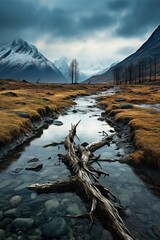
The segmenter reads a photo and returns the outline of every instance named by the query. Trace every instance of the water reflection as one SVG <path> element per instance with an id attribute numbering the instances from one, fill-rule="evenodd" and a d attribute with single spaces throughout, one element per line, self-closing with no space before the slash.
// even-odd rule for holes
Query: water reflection
<path id="1" fill-rule="evenodd" d="M 80 236 L 84 239 L 113 239 L 108 231 L 106 231 L 97 219 L 90 231 L 89 229 L 89 219 L 74 219 L 65 217 L 66 214 L 78 214 L 88 212 L 90 206 L 85 202 L 83 202 L 79 196 L 74 193 L 68 193 L 58 194 L 54 193 L 38 195 L 26 189 L 26 186 L 38 182 L 56 181 L 70 177 L 70 172 L 65 165 L 59 162 L 57 155 L 65 153 L 64 145 L 52 146 L 45 148 L 42 146 L 55 142 L 61 142 L 68 133 L 72 123 L 75 124 L 81 119 L 81 121 L 77 129 L 77 134 L 81 142 L 92 142 L 102 138 L 102 131 L 106 131 L 110 136 L 112 128 L 108 126 L 105 122 L 96 121 L 100 114 L 100 110 L 94 106 L 95 100 L 93 96 L 88 96 L 77 99 L 77 105 L 70 108 L 67 115 L 60 116 L 58 120 L 63 122 L 63 126 L 50 125 L 39 137 L 20 147 L 18 151 L 6 158 L 6 166 L 0 174 L 0 228 L 4 230 L 6 238 L 11 236 L 17 239 L 22 235 L 26 240 L 28 235 L 34 236 L 38 239 L 76 239 Z M 138 239 L 158 239 L 156 235 L 160 224 L 160 209 L 159 198 L 151 193 L 143 182 L 139 179 L 130 166 L 116 162 L 113 163 L 101 162 L 102 167 L 109 175 L 109 177 L 101 177 L 99 182 L 111 189 L 113 193 L 117 195 L 121 202 L 126 208 L 123 218 L 134 237 Z M 105 146 L 95 152 L 98 156 L 100 153 L 102 158 L 120 159 L 132 149 L 126 147 L 129 142 L 122 142 L 125 141 L 114 134 L 113 140 L 109 146 Z M 43 168 L 39 172 L 29 171 L 25 170 L 29 160 L 37 157 L 42 164 L 43 162 Z M 14 173 L 14 169 L 20 169 L 19 173 Z M 110 94 L 114 94 L 111 90 Z M 22 199 L 19 203 L 18 199 Z"/>

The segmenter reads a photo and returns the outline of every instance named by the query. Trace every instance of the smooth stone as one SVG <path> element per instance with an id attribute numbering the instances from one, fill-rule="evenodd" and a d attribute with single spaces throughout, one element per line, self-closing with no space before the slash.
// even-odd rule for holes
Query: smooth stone
<path id="1" fill-rule="evenodd" d="M 43 165 L 40 161 L 36 162 L 33 163 L 29 165 L 31 166 L 24 168 L 27 170 L 36 171 L 40 171 L 42 169 Z"/>
<path id="2" fill-rule="evenodd" d="M 5 240 L 6 239 L 5 234 L 5 230 L 1 229 L 0 230 L 0 240 Z"/>
<path id="3" fill-rule="evenodd" d="M 13 97 L 18 97 L 18 95 L 14 92 L 6 92 L 2 94 L 8 96 Z"/>
<path id="4" fill-rule="evenodd" d="M 44 97 L 44 98 L 41 99 L 45 101 L 50 101 L 50 99 Z"/>
<path id="5" fill-rule="evenodd" d="M 54 120 L 53 125 L 60 126 L 64 124 L 60 121 L 55 121 Z"/>
<path id="6" fill-rule="evenodd" d="M 133 108 L 133 105 L 128 103 L 126 103 L 121 105 L 120 104 L 120 109 L 129 109 Z"/>
<path id="7" fill-rule="evenodd" d="M 21 105 L 26 105 L 26 102 L 19 101 L 21 102 L 16 102 L 16 104 Z"/>
<path id="8" fill-rule="evenodd" d="M 10 203 L 12 207 L 17 207 L 20 203 L 22 201 L 22 197 L 19 195 L 17 195 L 15 196 L 10 199 Z"/>
<path id="9" fill-rule="evenodd" d="M 24 169 L 22 168 L 15 168 L 17 169 L 13 169 L 12 172 L 13 173 L 19 173 Z"/>
<path id="10" fill-rule="evenodd" d="M 67 212 L 72 215 L 83 214 L 82 210 L 80 209 L 77 203 L 75 203 L 71 204 L 67 209 Z"/>
<path id="11" fill-rule="evenodd" d="M 9 223 L 10 225 L 13 220 L 13 218 L 4 218 L 1 225 L 2 228 L 6 228 L 7 225 L 8 227 Z"/>
<path id="12" fill-rule="evenodd" d="M 34 192 L 30 194 L 32 195 L 30 196 L 31 200 L 35 200 L 37 196 L 37 193 Z"/>
<path id="13" fill-rule="evenodd" d="M 45 209 L 48 211 L 50 211 L 53 207 L 54 209 L 59 207 L 59 201 L 56 199 L 52 199 L 45 202 Z"/>
<path id="14" fill-rule="evenodd" d="M 116 98 L 115 101 L 119 102 L 127 100 L 125 98 L 119 97 L 120 98 Z"/>
<path id="15" fill-rule="evenodd" d="M 21 231 L 29 229 L 33 226 L 34 222 L 35 221 L 31 218 L 15 218 L 17 219 L 13 220 L 12 225 L 16 228 L 20 229 Z"/>
<path id="16" fill-rule="evenodd" d="M 29 160 L 26 162 L 29 163 L 39 162 L 39 159 L 37 158 L 33 158 Z"/>
<path id="17" fill-rule="evenodd" d="M 6 240 L 15 240 L 11 237 L 7 237 L 9 238 L 6 238 Z"/>
<path id="18" fill-rule="evenodd" d="M 102 121 L 106 120 L 102 117 L 98 117 L 100 118 L 97 118 L 97 120 Z"/>
<path id="19" fill-rule="evenodd" d="M 10 209 L 4 212 L 4 214 L 3 214 L 5 218 L 15 218 L 20 217 L 21 213 L 20 212 L 17 208 L 12 208 L 14 209 Z"/>
<path id="20" fill-rule="evenodd" d="M 44 237 L 48 237 L 52 238 L 55 237 L 59 237 L 67 233 L 67 225 L 64 219 L 60 217 L 58 217 L 54 219 L 48 223 L 47 223 L 42 226 L 42 229 Z"/>
<path id="21" fill-rule="evenodd" d="M 28 113 L 22 112 L 16 112 L 17 115 L 22 118 L 30 118 L 30 115 Z"/>

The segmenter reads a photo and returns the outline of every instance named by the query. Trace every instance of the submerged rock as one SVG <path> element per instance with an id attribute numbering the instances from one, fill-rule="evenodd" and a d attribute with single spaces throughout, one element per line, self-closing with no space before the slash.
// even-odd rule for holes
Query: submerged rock
<path id="1" fill-rule="evenodd" d="M 17 219 L 13 220 L 12 224 L 14 227 L 19 229 L 23 231 L 28 229 L 31 228 L 34 222 L 35 221 L 31 218 L 15 218 Z"/>
<path id="2" fill-rule="evenodd" d="M 59 201 L 56 199 L 52 199 L 45 202 L 45 208 L 48 212 L 49 211 L 53 208 L 58 208 L 59 206 Z"/>
<path id="3" fill-rule="evenodd" d="M 10 209 L 4 212 L 3 214 L 5 218 L 15 218 L 20 217 L 21 213 L 20 212 L 17 208 L 12 208 L 14 209 Z"/>
<path id="4" fill-rule="evenodd" d="M 133 105 L 128 103 L 126 103 L 121 105 L 120 104 L 120 109 L 129 109 L 133 108 Z"/>
<path id="5" fill-rule="evenodd" d="M 42 169 L 43 165 L 40 161 L 36 162 L 33 163 L 29 165 L 31 166 L 24 168 L 27 170 L 36 171 L 40 171 Z"/>
<path id="6" fill-rule="evenodd" d="M 60 121 L 56 121 L 56 119 L 53 123 L 53 125 L 60 126 L 64 124 Z"/>
<path id="7" fill-rule="evenodd" d="M 64 219 L 60 217 L 56 217 L 58 218 L 55 218 L 51 221 L 50 222 L 43 225 L 42 228 L 43 233 L 44 237 L 54 238 L 55 237 L 59 237 L 67 233 L 67 225 Z"/>
<path id="8" fill-rule="evenodd" d="M 20 203 L 22 201 L 22 197 L 19 195 L 17 195 L 15 196 L 10 199 L 10 203 L 12 207 L 17 207 Z"/>
<path id="9" fill-rule="evenodd" d="M 24 169 L 22 168 L 15 168 L 17 169 L 13 169 L 12 172 L 13 173 L 19 173 Z"/>
<path id="10" fill-rule="evenodd" d="M 5 234 L 5 230 L 1 229 L 0 230 L 0 240 L 5 240 L 6 239 Z"/>
<path id="11" fill-rule="evenodd" d="M 126 99 L 121 97 L 117 98 L 114 100 L 117 102 L 126 101 Z"/>
<path id="12" fill-rule="evenodd" d="M 39 162 L 38 161 L 40 160 L 37 158 L 33 158 L 27 161 L 27 163 Z"/>
<path id="13" fill-rule="evenodd" d="M 67 212 L 72 215 L 83 214 L 82 210 L 80 209 L 77 203 L 75 203 L 71 204 L 67 209 Z"/>

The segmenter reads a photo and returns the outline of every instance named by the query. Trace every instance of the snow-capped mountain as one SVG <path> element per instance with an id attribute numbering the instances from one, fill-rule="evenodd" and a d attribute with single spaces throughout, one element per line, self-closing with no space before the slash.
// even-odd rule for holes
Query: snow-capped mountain
<path id="1" fill-rule="evenodd" d="M 55 66 L 61 71 L 67 80 L 67 83 L 70 83 L 71 81 L 69 74 L 69 70 L 70 62 L 67 57 L 63 57 L 65 56 L 61 57 L 60 59 L 54 61 Z M 85 80 L 86 78 L 87 80 L 87 76 L 83 73 L 80 71 L 79 70 L 78 82 L 81 82 Z"/>
<path id="2" fill-rule="evenodd" d="M 0 78 L 7 79 L 23 80 L 24 79 L 28 81 L 35 82 L 40 81 L 38 82 L 59 83 L 64 83 L 67 81 L 66 80 L 62 73 L 58 70 L 54 64 L 42 55 L 34 45 L 30 45 L 25 41 L 21 39 L 15 39 L 12 43 L 1 47 L 0 50 Z"/>

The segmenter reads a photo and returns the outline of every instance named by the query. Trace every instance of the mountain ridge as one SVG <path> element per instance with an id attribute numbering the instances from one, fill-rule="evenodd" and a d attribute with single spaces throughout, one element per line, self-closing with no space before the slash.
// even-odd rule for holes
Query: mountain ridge
<path id="1" fill-rule="evenodd" d="M 154 65 L 156 64 L 156 71 L 155 78 L 160 78 L 160 24 L 151 35 L 142 45 L 137 51 L 127 57 L 104 73 L 100 75 L 96 75 L 86 80 L 86 84 L 87 82 L 94 83 L 113 83 L 115 80 L 116 69 L 119 69 L 120 73 L 119 74 L 120 81 L 125 81 L 128 76 L 125 76 L 130 73 L 126 73 L 127 69 L 128 68 L 132 66 L 132 69 L 133 67 L 135 71 L 134 73 L 136 79 L 136 77 L 138 78 L 139 77 L 135 75 L 141 74 L 138 69 L 140 67 L 140 63 L 141 61 L 141 65 L 145 65 L 146 70 L 145 76 L 142 76 L 147 79 L 149 79 L 150 71 L 150 64 L 152 64 L 152 68 L 155 68 Z M 140 70 L 142 71 L 145 70 L 145 69 Z M 145 66 L 141 66 L 141 68 L 143 67 Z M 154 78 L 154 76 L 151 77 Z"/>
<path id="2" fill-rule="evenodd" d="M 20 38 L 16 38 L 18 39 L 15 39 L 9 44 L 0 47 L 0 78 L 5 78 L 3 79 L 11 78 L 16 80 L 20 80 L 24 79 L 28 81 L 34 82 L 38 81 L 43 82 L 50 82 L 65 83 L 66 81 L 65 77 L 63 75 L 52 62 L 47 59 L 43 54 L 41 54 L 35 46 L 27 43 L 27 42 Z"/>

